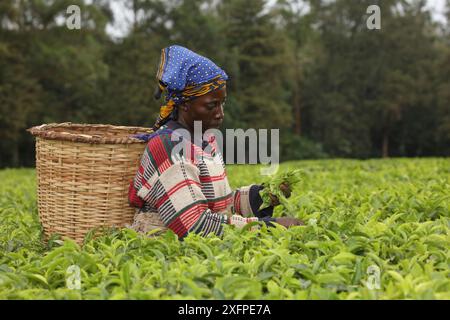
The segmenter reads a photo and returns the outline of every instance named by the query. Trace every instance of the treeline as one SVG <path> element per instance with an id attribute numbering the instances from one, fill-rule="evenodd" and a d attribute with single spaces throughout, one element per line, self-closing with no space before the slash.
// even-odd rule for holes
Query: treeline
<path id="1" fill-rule="evenodd" d="M 229 0 L 118 0 L 133 13 L 129 35 L 120 39 L 112 39 L 106 32 L 106 24 L 114 22 L 112 1 L 96 0 L 86 3 L 81 0 L 1 0 L 0 9 L 0 167 L 34 165 L 34 140 L 24 129 L 37 124 L 68 121 L 77 122 L 151 126 L 155 119 L 161 102 L 153 99 L 156 72 L 161 48 L 173 44 L 180 44 L 209 57 L 229 73 L 225 128 L 279 128 L 281 133 L 281 160 L 324 157 L 450 156 L 450 24 L 435 23 L 425 6 L 427 1 L 379 0 L 294 1 Z M 65 26 L 66 8 L 74 4 L 81 8 L 81 30 L 70 30 Z M 367 6 L 375 4 L 381 8 L 381 30 L 367 29 Z M 447 1 L 447 19 L 450 15 L 450 1 Z"/>

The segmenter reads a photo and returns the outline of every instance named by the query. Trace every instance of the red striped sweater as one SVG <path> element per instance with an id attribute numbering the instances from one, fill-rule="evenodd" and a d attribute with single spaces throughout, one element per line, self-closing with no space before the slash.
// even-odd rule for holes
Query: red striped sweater
<path id="1" fill-rule="evenodd" d="M 253 217 L 255 205 L 250 205 L 250 190 L 255 193 L 255 185 L 242 187 L 234 191 L 230 188 L 223 159 L 215 141 L 215 137 L 211 136 L 205 141 L 196 144 L 191 140 L 181 136 L 175 130 L 181 127 L 176 121 L 170 121 L 150 136 L 135 177 L 130 184 L 129 199 L 131 205 L 151 211 L 157 211 L 165 225 L 182 238 L 190 232 L 200 233 L 204 235 L 212 232 L 218 235 L 223 234 L 223 224 L 233 224 L 241 227 L 252 221 L 258 221 L 258 217 Z M 185 147 L 184 152 L 181 146 Z M 186 154 L 186 150 L 191 151 Z"/>

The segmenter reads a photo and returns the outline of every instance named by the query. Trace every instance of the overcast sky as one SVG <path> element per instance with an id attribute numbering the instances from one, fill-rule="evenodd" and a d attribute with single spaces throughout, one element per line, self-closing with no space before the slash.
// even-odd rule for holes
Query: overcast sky
<path id="1" fill-rule="evenodd" d="M 109 35 L 116 37 L 121 37 L 127 34 L 129 23 L 132 18 L 132 12 L 123 7 L 123 0 L 111 0 L 112 4 L 112 7 L 116 21 L 115 25 L 107 25 L 107 31 Z M 428 2 L 427 8 L 432 12 L 433 18 L 437 21 L 445 22 L 444 9 L 445 11 L 445 0 L 427 0 Z"/>

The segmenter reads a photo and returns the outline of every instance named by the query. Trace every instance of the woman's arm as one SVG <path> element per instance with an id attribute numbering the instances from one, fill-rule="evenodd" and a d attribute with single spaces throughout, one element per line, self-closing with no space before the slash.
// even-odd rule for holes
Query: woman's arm
<path id="1" fill-rule="evenodd" d="M 241 215 L 245 217 L 253 216 L 258 218 L 271 217 L 273 214 L 274 206 L 270 206 L 261 210 L 259 208 L 263 202 L 262 198 L 259 194 L 259 191 L 263 189 L 263 186 L 254 184 L 256 185 L 245 186 L 237 189 L 233 192 L 233 203 L 230 209 L 233 213 Z"/>
<path id="2" fill-rule="evenodd" d="M 188 160 L 171 154 L 175 145 L 167 134 L 161 134 L 150 140 L 142 158 L 140 167 L 134 180 L 132 188 L 130 186 L 130 204 L 137 206 L 147 204 L 157 209 L 161 219 L 167 227 L 174 231 L 181 239 L 191 232 L 205 234 L 214 233 L 220 236 L 223 232 L 223 224 L 230 224 L 241 227 L 252 221 L 259 221 L 259 217 L 245 217 L 237 215 L 229 216 L 225 214 L 212 212 L 208 207 L 207 200 L 201 189 L 199 168 Z M 230 197 L 240 194 L 235 192 Z"/>

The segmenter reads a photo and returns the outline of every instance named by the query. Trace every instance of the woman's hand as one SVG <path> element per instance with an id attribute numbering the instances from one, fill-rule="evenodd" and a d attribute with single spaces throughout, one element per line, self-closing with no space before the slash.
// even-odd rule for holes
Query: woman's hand
<path id="1" fill-rule="evenodd" d="M 289 183 L 285 182 L 283 182 L 279 187 L 285 197 L 288 198 L 291 196 L 291 191 Z M 278 197 L 272 194 L 269 194 L 269 196 L 271 200 L 271 204 L 272 206 L 276 206 L 280 204 Z"/>
<path id="2" fill-rule="evenodd" d="M 305 225 L 304 222 L 296 218 L 288 217 L 279 217 L 281 218 L 276 218 L 275 222 L 287 228 L 294 226 L 301 226 Z"/>

